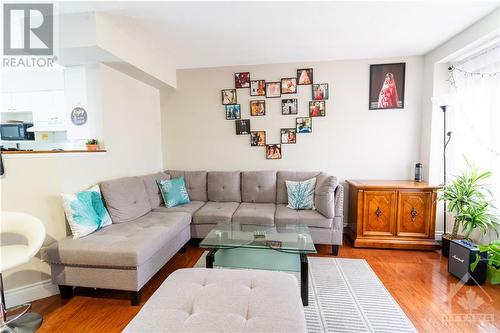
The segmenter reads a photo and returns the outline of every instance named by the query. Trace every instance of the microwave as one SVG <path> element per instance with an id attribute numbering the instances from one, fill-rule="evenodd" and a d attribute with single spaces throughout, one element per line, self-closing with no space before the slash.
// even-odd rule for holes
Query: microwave
<path id="1" fill-rule="evenodd" d="M 11 124 L 1 124 L 0 126 L 1 140 L 10 141 L 24 141 L 35 140 L 35 136 L 33 132 L 29 132 L 26 130 L 34 125 L 31 123 L 13 123 Z"/>

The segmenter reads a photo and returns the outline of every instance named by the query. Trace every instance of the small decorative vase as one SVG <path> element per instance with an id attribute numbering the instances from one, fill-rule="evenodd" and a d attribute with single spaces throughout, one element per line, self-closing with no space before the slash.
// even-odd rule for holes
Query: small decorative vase
<path id="1" fill-rule="evenodd" d="M 86 144 L 86 147 L 88 151 L 97 151 L 99 149 L 99 145 L 97 144 Z"/>

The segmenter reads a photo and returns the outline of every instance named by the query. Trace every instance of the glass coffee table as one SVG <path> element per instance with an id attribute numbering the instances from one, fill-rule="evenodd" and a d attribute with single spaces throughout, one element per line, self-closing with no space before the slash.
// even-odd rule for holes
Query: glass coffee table
<path id="1" fill-rule="evenodd" d="M 308 267 L 307 254 L 316 252 L 308 227 L 300 224 L 277 226 L 267 226 L 243 225 L 225 222 L 221 222 L 216 225 L 203 240 L 200 244 L 201 248 L 211 249 L 206 258 L 206 268 L 219 267 L 270 270 L 294 272 L 300 272 L 301 280 L 301 295 L 304 307 L 308 305 Z"/>

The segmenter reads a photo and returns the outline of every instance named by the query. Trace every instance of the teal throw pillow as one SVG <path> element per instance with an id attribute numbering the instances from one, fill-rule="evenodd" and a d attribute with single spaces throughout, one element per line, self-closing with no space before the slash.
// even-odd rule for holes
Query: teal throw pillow
<path id="1" fill-rule="evenodd" d="M 175 178 L 164 180 L 157 180 L 158 185 L 166 206 L 166 207 L 171 208 L 180 205 L 189 203 L 190 199 L 185 185 L 184 177 Z"/>
<path id="2" fill-rule="evenodd" d="M 288 208 L 299 210 L 310 210 L 315 209 L 314 204 L 314 195 L 316 182 L 316 178 L 314 178 L 304 181 L 286 181 L 286 184 L 288 196 Z"/>
<path id="3" fill-rule="evenodd" d="M 63 203 L 66 216 L 74 239 L 80 238 L 111 224 L 112 222 L 108 212 L 105 207 L 103 201 L 100 191 L 99 186 L 96 185 L 88 190 L 78 192 L 74 194 L 62 194 Z"/>

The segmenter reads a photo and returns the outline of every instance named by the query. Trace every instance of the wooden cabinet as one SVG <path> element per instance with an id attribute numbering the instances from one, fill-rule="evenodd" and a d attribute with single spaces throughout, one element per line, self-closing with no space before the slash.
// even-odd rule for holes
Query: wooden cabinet
<path id="1" fill-rule="evenodd" d="M 437 193 L 438 186 L 434 186 L 424 182 L 402 181 L 368 181 L 348 180 L 349 188 L 349 222 L 347 230 L 348 237 L 353 241 L 355 247 L 393 248 L 430 250 L 440 248 L 435 239 L 435 217 Z"/>

